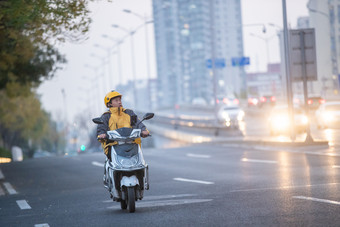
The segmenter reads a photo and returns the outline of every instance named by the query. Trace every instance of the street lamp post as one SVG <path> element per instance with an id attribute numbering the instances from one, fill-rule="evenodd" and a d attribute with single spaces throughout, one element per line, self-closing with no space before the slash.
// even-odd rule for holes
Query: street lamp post
<path id="1" fill-rule="evenodd" d="M 265 41 L 266 49 L 267 67 L 270 63 L 270 59 L 269 48 L 269 41 L 275 37 L 276 37 L 276 35 L 266 38 L 259 36 L 253 33 L 250 33 L 249 35 L 260 39 L 264 41 Z"/>
<path id="2" fill-rule="evenodd" d="M 107 91 L 111 88 L 108 87 L 108 83 L 105 82 L 105 67 L 104 67 L 106 63 L 105 61 L 105 57 L 100 56 L 93 53 L 91 53 L 90 56 L 96 58 L 102 62 L 103 68 L 103 84 L 106 84 L 104 85 L 106 86 L 103 85 L 103 89 L 106 89 Z"/>
<path id="3" fill-rule="evenodd" d="M 109 81 L 108 79 L 109 83 L 109 88 L 110 90 L 113 85 L 112 78 L 112 71 L 110 66 L 111 58 L 111 53 L 110 49 L 106 48 L 105 47 L 98 44 L 94 44 L 95 47 L 102 49 L 107 52 L 108 58 L 108 65 Z"/>
<path id="4" fill-rule="evenodd" d="M 97 88 L 97 96 L 100 97 L 100 91 L 98 79 L 98 69 L 99 67 L 92 66 L 87 64 L 85 64 L 84 67 L 92 69 L 94 71 L 95 77 L 94 76 L 95 83 L 92 83 L 97 85 L 95 85 Z M 100 104 L 98 101 L 97 106 L 98 115 L 100 112 Z M 95 95 L 95 92 L 92 93 Z M 93 89 L 95 89 L 94 87 Z"/>
<path id="5" fill-rule="evenodd" d="M 146 52 L 147 78 L 147 89 L 149 109 L 151 110 L 152 108 L 151 96 L 150 77 L 150 69 L 149 44 L 148 32 L 147 25 L 148 23 L 152 23 L 154 21 L 147 21 L 147 17 L 145 15 L 144 17 L 130 10 L 126 9 L 125 9 L 122 11 L 133 15 L 134 15 L 140 19 L 144 22 L 145 32 L 145 42 Z"/>
<path id="6" fill-rule="evenodd" d="M 116 39 L 105 34 L 103 34 L 102 37 L 108 39 L 109 39 L 115 42 L 116 45 L 115 45 L 117 49 L 116 51 L 117 55 L 118 77 L 118 84 L 122 84 L 122 74 L 121 63 L 120 48 L 120 44 L 123 42 Z"/>
<path id="7" fill-rule="evenodd" d="M 133 36 L 137 30 L 131 31 L 122 27 L 118 25 L 114 24 L 112 27 L 121 29 L 122 30 L 129 34 L 131 38 L 130 37 L 131 45 L 131 61 L 132 65 L 133 81 L 133 89 L 134 103 L 135 109 L 137 106 L 137 100 L 136 83 L 136 75 L 135 62 L 134 49 L 134 45 Z"/>
<path id="8" fill-rule="evenodd" d="M 284 30 L 283 28 L 284 38 L 285 59 L 286 78 L 287 94 L 287 102 L 289 111 L 289 115 L 290 121 L 292 126 L 290 132 L 290 136 L 292 141 L 295 141 L 296 137 L 294 127 L 294 121 L 292 97 L 291 72 L 290 74 L 290 58 L 288 29 L 287 17 L 286 6 L 286 0 L 282 0 L 283 20 Z"/>

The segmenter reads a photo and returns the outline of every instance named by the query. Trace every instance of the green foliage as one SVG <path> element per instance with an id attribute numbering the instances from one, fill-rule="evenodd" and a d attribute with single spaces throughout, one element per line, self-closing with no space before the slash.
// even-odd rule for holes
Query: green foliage
<path id="1" fill-rule="evenodd" d="M 40 147 L 42 149 L 52 151 L 56 151 L 59 149 L 63 149 L 64 142 L 62 133 L 57 131 L 56 124 L 52 121 L 50 116 L 46 112 L 41 109 L 41 105 L 35 93 L 30 91 L 29 86 L 23 86 L 16 83 L 7 84 L 6 90 L 0 90 L 0 140 L 9 150 L 13 145 L 17 145 L 23 148 L 31 149 Z"/>
<path id="2" fill-rule="evenodd" d="M 30 151 L 36 148 L 52 151 L 63 149 L 65 142 L 63 133 L 58 131 L 56 125 L 47 113 L 41 109 L 40 101 L 33 90 L 45 79 L 52 78 L 57 70 L 67 61 L 58 51 L 55 47 L 56 43 L 68 40 L 78 42 L 86 39 L 86 35 L 90 22 L 88 5 L 92 0 L 0 0 L 0 146 L 10 149 L 14 144 Z"/>
<path id="3" fill-rule="evenodd" d="M 11 152 L 8 150 L 2 147 L 0 147 L 0 157 L 11 158 L 12 158 Z"/>
<path id="4" fill-rule="evenodd" d="M 9 82 L 18 82 L 22 84 L 30 83 L 33 86 L 38 86 L 42 79 L 52 77 L 61 64 L 66 62 L 65 58 L 51 45 L 58 42 L 64 42 L 65 40 L 78 41 L 82 39 L 87 39 L 85 35 L 88 30 L 91 20 L 89 17 L 88 2 L 92 0 L 60 0 L 56 1 L 42 0 L 2 0 L 0 3 L 0 89 L 4 89 Z"/>

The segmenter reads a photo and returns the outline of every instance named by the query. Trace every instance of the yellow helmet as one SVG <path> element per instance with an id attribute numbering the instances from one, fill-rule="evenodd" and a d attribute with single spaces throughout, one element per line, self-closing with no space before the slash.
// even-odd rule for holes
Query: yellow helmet
<path id="1" fill-rule="evenodd" d="M 119 96 L 121 97 L 122 95 L 118 92 L 114 90 L 110 91 L 112 92 L 107 93 L 104 99 L 105 106 L 107 107 L 107 105 L 110 101 L 111 99 Z"/>

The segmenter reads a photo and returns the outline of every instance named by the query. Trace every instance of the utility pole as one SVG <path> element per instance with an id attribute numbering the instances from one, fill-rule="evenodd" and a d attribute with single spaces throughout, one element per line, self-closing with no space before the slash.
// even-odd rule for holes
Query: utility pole
<path id="1" fill-rule="evenodd" d="M 284 39 L 285 59 L 286 79 L 287 96 L 287 100 L 289 115 L 290 120 L 291 124 L 290 136 L 292 141 L 295 141 L 296 137 L 294 127 L 295 126 L 294 121 L 294 116 L 292 98 L 292 88 L 291 84 L 290 67 L 290 60 L 289 45 L 289 41 L 287 19 L 286 4 L 286 0 L 282 0 L 283 16 L 284 29 L 283 31 L 284 35 Z"/>
<path id="2" fill-rule="evenodd" d="M 215 60 L 216 56 L 215 37 L 215 26 L 214 21 L 215 23 L 214 16 L 214 0 L 210 0 L 210 5 L 209 3 L 210 9 L 210 35 L 211 47 L 211 51 L 212 73 L 213 87 L 214 107 L 215 124 L 217 127 L 218 122 L 218 118 L 217 114 L 218 110 L 217 97 L 217 84 Z M 218 130 L 216 126 L 215 136 L 219 135 L 218 134 Z"/>

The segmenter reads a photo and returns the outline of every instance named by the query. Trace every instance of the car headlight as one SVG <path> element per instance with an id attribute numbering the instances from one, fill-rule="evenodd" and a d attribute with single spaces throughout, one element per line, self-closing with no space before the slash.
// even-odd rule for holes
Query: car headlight
<path id="1" fill-rule="evenodd" d="M 245 115 L 244 111 L 241 110 L 241 112 L 240 110 L 237 117 L 238 121 L 242 121 L 243 120 Z"/>
<path id="2" fill-rule="evenodd" d="M 322 118 L 324 121 L 329 122 L 333 121 L 335 117 L 334 116 L 331 112 L 326 112 L 322 114 Z"/>
<path id="3" fill-rule="evenodd" d="M 137 165 L 138 161 L 138 155 L 135 155 L 129 158 L 121 156 L 117 156 L 118 162 L 123 166 L 121 167 L 129 168 L 134 166 Z"/>
<path id="4" fill-rule="evenodd" d="M 301 121 L 303 125 L 307 125 L 309 121 L 308 117 L 304 115 L 303 115 L 301 119 Z"/>
<path id="5" fill-rule="evenodd" d="M 223 112 L 222 115 L 223 119 L 225 119 L 225 121 L 230 121 L 230 118 L 228 113 L 227 112 Z"/>
<path id="6" fill-rule="evenodd" d="M 271 124 L 273 128 L 279 130 L 286 129 L 288 128 L 290 124 L 289 117 L 285 115 L 277 115 L 279 116 L 275 116 L 270 120 L 271 122 Z"/>

